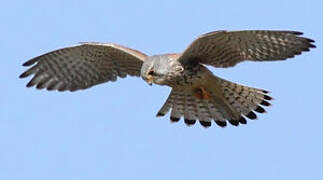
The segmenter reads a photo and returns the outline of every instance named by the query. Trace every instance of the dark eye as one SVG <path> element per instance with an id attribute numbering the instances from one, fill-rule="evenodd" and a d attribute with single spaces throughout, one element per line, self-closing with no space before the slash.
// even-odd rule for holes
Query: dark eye
<path id="1" fill-rule="evenodd" d="M 154 71 L 155 70 L 151 69 L 150 70 L 148 73 L 148 75 L 152 75 L 153 77 L 154 73 Z"/>

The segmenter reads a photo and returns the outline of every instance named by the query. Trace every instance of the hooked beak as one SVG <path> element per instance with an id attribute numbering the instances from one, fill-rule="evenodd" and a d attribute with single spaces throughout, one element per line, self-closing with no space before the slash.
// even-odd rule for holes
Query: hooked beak
<path id="1" fill-rule="evenodd" d="M 148 75 L 145 77 L 145 81 L 150 85 L 152 85 L 153 81 L 153 76 L 152 75 Z"/>

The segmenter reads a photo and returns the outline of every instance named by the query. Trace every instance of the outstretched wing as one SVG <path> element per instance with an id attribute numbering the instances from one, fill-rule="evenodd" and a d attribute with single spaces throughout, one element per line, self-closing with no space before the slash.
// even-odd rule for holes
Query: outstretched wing
<path id="1" fill-rule="evenodd" d="M 27 85 L 27 87 L 36 86 L 37 89 L 42 89 L 64 91 L 66 90 L 73 91 L 81 89 L 85 89 L 97 84 L 110 81 L 116 81 L 118 77 L 124 78 L 128 75 L 133 76 L 140 76 L 140 72 L 143 62 L 147 56 L 141 52 L 115 44 L 109 43 L 82 43 L 82 44 L 57 50 L 48 53 L 32 59 L 24 63 L 23 66 L 33 66 L 20 75 L 20 79 L 31 75 L 35 75 L 33 77 Z"/>
<path id="2" fill-rule="evenodd" d="M 315 48 L 314 41 L 308 38 L 300 37 L 301 32 L 291 31 L 280 31 L 258 30 L 248 30 L 246 31 L 218 31 L 207 33 L 202 35 L 192 42 L 179 59 L 182 64 L 195 63 L 199 62 L 207 65 L 211 65 L 215 67 L 231 67 L 244 60 L 261 61 L 268 61 L 283 60 L 294 57 L 296 55 L 300 54 L 304 51 L 309 51 L 310 48 Z"/>

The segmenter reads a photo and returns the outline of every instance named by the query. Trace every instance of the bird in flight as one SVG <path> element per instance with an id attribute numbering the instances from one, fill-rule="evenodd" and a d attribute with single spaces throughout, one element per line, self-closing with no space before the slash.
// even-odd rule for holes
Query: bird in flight
<path id="1" fill-rule="evenodd" d="M 85 43 L 56 50 L 34 58 L 24 63 L 23 66 L 32 66 L 21 74 L 20 79 L 33 75 L 26 87 L 36 86 L 37 89 L 42 89 L 64 91 L 74 91 L 91 87 L 95 85 L 111 81 L 116 81 L 118 77 L 124 78 L 128 75 L 140 77 L 149 84 L 167 85 L 172 89 L 166 101 L 158 112 L 156 116 L 164 116 L 170 111 L 170 122 L 177 122 L 183 118 L 186 125 L 193 125 L 198 121 L 203 127 L 210 127 L 213 121 L 220 127 L 225 127 L 228 122 L 233 125 L 246 124 L 248 119 L 257 119 L 256 113 L 265 113 L 264 107 L 270 106 L 271 98 L 266 90 L 240 85 L 223 79 L 214 75 L 207 67 L 225 68 L 234 66 L 243 61 L 276 61 L 291 58 L 315 47 L 313 39 L 302 37 L 302 32 L 292 31 L 250 30 L 243 31 L 214 31 L 199 36 L 182 53 L 166 54 L 148 56 L 142 52 L 113 43 Z"/>

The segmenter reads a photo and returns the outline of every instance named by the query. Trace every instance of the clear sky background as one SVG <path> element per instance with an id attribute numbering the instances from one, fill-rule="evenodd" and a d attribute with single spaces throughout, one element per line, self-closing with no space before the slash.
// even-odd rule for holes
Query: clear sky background
<path id="1" fill-rule="evenodd" d="M 156 180 L 175 179 L 246 179 L 250 180 L 289 179 L 323 179 L 323 108 L 323 53 L 322 49 L 323 34 L 323 0 L 313 0 L 227 1 L 176 1 L 172 0 L 156 1 L 117 1 L 93 0 L 89 1 L 65 0 L 46 1 L 42 0 L 6 1 L 1 2 L 0 21 L 1 77 L 0 109 L 0 180 L 99 180 L 114 179 L 131 180 L 152 179 Z M 211 31 L 222 30 L 259 29 L 297 30 L 305 32 L 305 36 L 314 39 L 318 48 L 288 61 L 263 63 L 246 62 L 229 69 L 211 69 L 215 74 L 229 80 L 254 87 L 269 89 L 275 100 L 272 107 L 267 108 L 268 113 L 259 116 L 259 120 L 249 121 L 246 126 L 221 128 L 216 126 L 206 129 L 197 124 L 193 127 L 186 127 L 183 122 L 173 124 L 169 122 L 169 115 L 157 119 L 155 115 L 166 99 L 170 91 L 169 87 L 149 86 L 139 78 L 129 78 L 110 83 L 99 85 L 84 91 L 59 93 L 55 92 L 39 91 L 25 86 L 29 79 L 18 79 L 19 74 L 26 70 L 21 64 L 31 58 L 52 50 L 85 41 L 114 42 L 140 50 L 150 55 L 169 52 L 181 52 L 198 35 Z"/>

